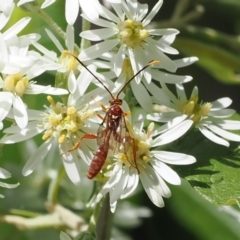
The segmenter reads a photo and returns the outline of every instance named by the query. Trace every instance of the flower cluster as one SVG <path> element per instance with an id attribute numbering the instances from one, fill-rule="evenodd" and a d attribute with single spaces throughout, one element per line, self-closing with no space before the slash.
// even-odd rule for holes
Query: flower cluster
<path id="1" fill-rule="evenodd" d="M 29 157 L 23 169 L 23 175 L 27 176 L 35 170 L 54 146 L 58 145 L 59 153 L 56 158 L 62 161 L 68 176 L 74 184 L 80 184 L 85 176 L 100 182 L 102 187 L 89 204 L 93 206 L 108 192 L 113 212 L 118 199 L 126 198 L 135 191 L 140 182 L 152 202 L 159 207 L 164 207 L 163 197 L 167 198 L 172 195 L 167 183 L 181 185 L 181 179 L 169 165 L 187 165 L 196 162 L 195 157 L 183 153 L 171 152 L 164 149 L 166 145 L 171 143 L 182 136 L 190 129 L 194 127 L 198 129 L 209 139 L 218 144 L 229 146 L 229 141 L 240 141 L 240 136 L 226 130 L 240 130 L 240 121 L 225 120 L 235 112 L 227 108 L 231 103 L 230 98 L 223 98 L 211 103 L 200 103 L 196 86 L 188 100 L 183 84 L 192 80 L 192 76 L 183 76 L 174 74 L 178 68 L 185 67 L 199 60 L 195 57 L 173 60 L 167 55 L 179 53 L 171 45 L 179 31 L 175 29 L 151 29 L 148 25 L 161 8 L 163 1 L 159 0 L 150 12 L 146 4 L 141 4 L 134 0 L 106 0 L 113 11 L 100 4 L 97 0 L 85 1 L 76 0 L 72 1 L 66 0 L 65 15 L 68 26 L 64 34 L 65 48 L 50 30 L 46 29 L 46 33 L 56 46 L 60 53 L 56 53 L 39 42 L 40 36 L 36 33 L 18 36 L 31 20 L 26 16 L 4 32 L 2 30 L 11 17 L 15 4 L 9 0 L 0 5 L 0 52 L 1 56 L 0 65 L 0 120 L 4 135 L 0 140 L 0 144 L 14 144 L 41 135 L 42 143 L 34 154 Z M 81 8 L 83 21 L 92 23 L 101 28 L 93 30 L 85 29 L 80 34 L 82 41 L 81 47 L 76 44 L 74 38 L 74 24 Z M 24 94 L 47 94 L 45 103 L 41 109 L 30 109 L 24 99 Z M 50 70 L 56 72 L 55 87 L 37 84 L 33 79 Z M 20 0 L 16 6 L 30 9 L 34 7 L 32 0 Z M 153 104 L 162 105 L 166 111 L 154 112 Z M 177 97 L 170 91 L 166 84 L 175 84 Z M 44 1 L 40 9 L 51 5 L 55 1 Z M 10 120 L 14 124 L 4 129 L 3 122 Z M 88 41 L 97 42 L 86 48 Z M 88 175 L 85 171 L 84 164 L 89 166 Z"/>

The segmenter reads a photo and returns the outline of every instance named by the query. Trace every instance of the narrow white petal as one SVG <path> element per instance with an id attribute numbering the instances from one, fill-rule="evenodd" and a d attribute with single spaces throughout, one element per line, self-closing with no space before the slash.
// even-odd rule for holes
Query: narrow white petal
<path id="1" fill-rule="evenodd" d="M 69 51 L 72 52 L 73 52 L 74 48 L 74 28 L 73 26 L 68 24 L 67 26 L 66 33 L 66 45 Z"/>
<path id="2" fill-rule="evenodd" d="M 231 116 L 235 113 L 235 110 L 231 109 L 222 109 L 214 111 L 212 111 L 212 108 L 208 115 L 211 116 L 218 118 L 227 118 Z"/>
<path id="3" fill-rule="evenodd" d="M 11 184 L 0 182 L 0 187 L 9 188 L 9 189 L 18 187 L 20 184 L 21 183 Z"/>
<path id="4" fill-rule="evenodd" d="M 117 28 L 101 28 L 103 29 L 91 30 L 85 31 L 80 34 L 82 38 L 89 39 L 87 40 L 94 41 L 99 41 L 110 38 L 111 37 L 119 32 Z"/>
<path id="5" fill-rule="evenodd" d="M 23 102 L 21 98 L 17 96 L 16 95 L 13 99 L 13 105 L 14 117 L 16 122 L 18 126 L 22 129 L 26 127 L 28 122 L 28 117 L 25 104 Z"/>
<path id="6" fill-rule="evenodd" d="M 137 84 L 135 81 L 132 81 L 131 84 L 131 88 L 133 92 L 134 95 L 139 103 L 146 112 L 152 111 L 152 102 L 150 97 L 149 94 L 146 89 L 142 84 L 142 83 Z"/>
<path id="7" fill-rule="evenodd" d="M 67 174 L 70 179 L 75 185 L 79 185 L 81 182 L 80 172 L 80 168 L 79 159 L 77 155 L 77 151 L 73 151 L 69 153 L 68 153 L 61 155 L 64 166 Z M 72 145 L 63 143 L 59 146 L 60 150 L 60 153 L 63 154 L 62 153 L 67 151 L 73 147 Z"/>
<path id="8" fill-rule="evenodd" d="M 231 105 L 232 101 L 230 98 L 226 97 L 222 98 L 221 98 L 211 103 L 212 104 L 211 111 L 217 111 L 217 110 L 225 108 Z"/>
<path id="9" fill-rule="evenodd" d="M 14 98 L 12 93 L 8 92 L 1 92 L 0 95 L 0 121 L 2 121 L 6 117 L 9 112 L 12 105 L 13 99 Z"/>
<path id="10" fill-rule="evenodd" d="M 6 31 L 3 33 L 5 40 L 7 40 L 13 37 L 14 36 L 16 36 L 21 30 L 25 28 L 26 25 L 30 22 L 31 18 L 29 17 L 24 17 L 12 26 Z"/>
<path id="11" fill-rule="evenodd" d="M 196 162 L 196 160 L 193 156 L 181 153 L 170 152 L 166 151 L 161 151 L 155 150 L 157 151 L 151 151 L 151 152 L 155 158 L 163 162 L 174 165 L 186 165 L 191 164 Z"/>
<path id="12" fill-rule="evenodd" d="M 229 142 L 214 134 L 206 128 L 203 126 L 198 126 L 198 127 L 202 134 L 210 140 L 216 143 L 224 146 L 229 147 L 230 143 L 229 145 Z"/>
<path id="13" fill-rule="evenodd" d="M 54 138 L 50 141 L 45 141 L 37 150 L 28 160 L 24 167 L 22 171 L 22 173 L 24 176 L 28 176 L 30 174 L 39 166 L 46 156 L 50 150 L 52 146 Z"/>
<path id="14" fill-rule="evenodd" d="M 179 68 L 180 68 L 188 66 L 199 60 L 197 57 L 189 57 L 185 58 L 174 60 L 174 62 L 178 69 Z"/>
<path id="15" fill-rule="evenodd" d="M 145 191 L 150 199 L 156 206 L 160 207 L 164 207 L 164 202 L 161 194 L 153 188 L 150 178 L 147 174 L 142 174 L 141 172 L 140 177 L 141 181 Z"/>
<path id="16" fill-rule="evenodd" d="M 138 129 L 139 132 L 142 132 L 144 124 L 144 122 L 146 118 L 146 113 L 143 109 L 139 109 L 139 107 L 135 112 L 133 116 L 132 121 L 134 124 L 135 129 Z"/>
<path id="17" fill-rule="evenodd" d="M 136 170 L 135 169 L 130 171 L 129 170 L 129 174 L 127 183 L 124 189 L 123 190 L 121 195 L 120 198 L 123 199 L 127 197 L 134 192 L 138 185 L 139 181 L 139 176 Z"/>
<path id="18" fill-rule="evenodd" d="M 163 0 L 158 0 L 158 1 L 155 5 L 151 11 L 143 21 L 143 26 L 145 26 L 149 24 L 153 18 L 157 13 L 161 7 L 163 3 Z"/>
<path id="19" fill-rule="evenodd" d="M 120 75 L 122 71 L 123 63 L 125 55 L 124 53 L 125 47 L 124 45 L 121 45 L 118 51 L 114 60 L 114 71 L 118 77 Z"/>
<path id="20" fill-rule="evenodd" d="M 4 136 L 2 139 L 1 137 L 0 143 L 10 144 L 19 142 L 24 141 L 33 137 L 42 132 L 44 130 L 37 128 L 33 129 L 24 129 L 20 131 L 21 132 L 8 136 Z"/>
<path id="21" fill-rule="evenodd" d="M 79 8 L 79 1 L 77 0 L 66 0 L 65 3 L 65 16 L 66 20 L 69 25 L 73 25 L 75 22 L 78 16 L 80 6 Z"/>
<path id="22" fill-rule="evenodd" d="M 45 0 L 43 4 L 41 5 L 41 9 L 43 9 L 49 6 L 55 2 L 57 0 Z"/>
<path id="23" fill-rule="evenodd" d="M 110 204 L 111 204 L 117 201 L 120 197 L 122 193 L 124 186 L 125 186 L 128 179 L 128 170 L 127 172 L 124 168 L 123 173 L 118 183 L 116 184 L 115 184 L 114 188 L 110 193 Z"/>
<path id="24" fill-rule="evenodd" d="M 0 179 L 6 179 L 11 177 L 11 173 L 8 171 L 2 168 L 0 168 Z"/>
<path id="25" fill-rule="evenodd" d="M 63 52 L 64 50 L 64 49 L 60 42 L 59 41 L 54 35 L 51 31 L 45 28 L 45 30 L 50 39 L 51 39 L 60 52 Z"/>
<path id="26" fill-rule="evenodd" d="M 94 45 L 80 52 L 79 59 L 82 61 L 86 61 L 92 59 L 94 59 L 100 56 L 104 53 L 107 52 L 116 46 L 119 42 L 119 40 L 107 40 L 107 41 L 97 44 Z"/>
<path id="27" fill-rule="evenodd" d="M 222 120 L 214 119 L 213 123 L 218 126 L 224 129 L 229 130 L 239 130 L 240 128 L 240 121 L 228 120 Z"/>
<path id="28" fill-rule="evenodd" d="M 165 29 L 149 29 L 148 32 L 149 33 L 152 35 L 167 35 L 178 34 L 179 32 L 177 29 L 169 28 Z"/>
<path id="29" fill-rule="evenodd" d="M 212 124 L 209 124 L 204 127 L 206 127 L 218 135 L 228 140 L 233 141 L 238 141 L 236 142 L 240 141 L 240 135 L 235 134 L 224 130 L 220 128 L 219 127 Z"/>
<path id="30" fill-rule="evenodd" d="M 166 120 L 168 121 L 165 121 L 167 123 L 163 125 L 153 131 L 152 136 L 155 136 L 167 131 L 168 130 L 176 126 L 182 122 L 187 118 L 187 115 L 179 115 L 178 113 L 176 114 L 170 114 L 170 111 L 168 115 L 168 113 L 166 113 L 160 116 L 163 117 L 163 120 Z M 155 118 L 149 117 L 146 118 L 151 120 L 158 121 L 153 119 Z M 160 115 L 156 113 L 152 114 L 150 115 Z M 163 121 L 162 120 L 159 122 L 163 122 Z M 172 113 L 174 113 L 173 111 Z M 168 120 L 167 119 L 170 119 Z"/>
<path id="31" fill-rule="evenodd" d="M 158 137 L 154 139 L 152 147 L 157 146 L 163 145 L 171 142 L 177 139 L 186 133 L 191 127 L 193 123 L 193 121 L 191 120 L 185 120 L 173 128 L 172 128 Z"/>

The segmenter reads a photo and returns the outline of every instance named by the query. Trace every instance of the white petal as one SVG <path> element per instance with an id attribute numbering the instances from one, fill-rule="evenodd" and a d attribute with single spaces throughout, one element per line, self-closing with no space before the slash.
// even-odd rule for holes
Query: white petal
<path id="1" fill-rule="evenodd" d="M 178 34 L 179 32 L 177 29 L 169 28 L 165 29 L 149 29 L 148 32 L 149 33 L 152 35 L 167 35 Z"/>
<path id="2" fill-rule="evenodd" d="M 52 32 L 45 28 L 45 30 L 50 39 L 51 39 L 60 52 L 63 52 L 64 50 L 63 46 L 61 44 L 58 39 L 54 36 Z"/>
<path id="3" fill-rule="evenodd" d="M 153 188 L 150 177 L 148 175 L 144 173 L 143 175 L 141 172 L 140 177 L 141 181 L 144 188 L 148 196 L 155 205 L 159 207 L 164 207 L 164 202 L 162 196 L 158 191 Z"/>
<path id="4" fill-rule="evenodd" d="M 218 120 L 214 119 L 213 123 L 218 126 L 224 129 L 229 130 L 239 130 L 240 128 L 240 121 L 228 120 Z"/>
<path id="5" fill-rule="evenodd" d="M 126 184 L 127 179 L 128 181 L 128 170 L 127 172 L 125 168 L 123 171 L 123 173 L 117 184 L 115 184 L 114 188 L 110 193 L 110 204 L 111 204 L 117 201 L 120 197 L 124 187 Z"/>
<path id="6" fill-rule="evenodd" d="M 5 188 L 9 188 L 9 189 L 18 187 L 20 184 L 21 183 L 11 184 L 0 182 L 0 186 Z"/>
<path id="7" fill-rule="evenodd" d="M 158 0 L 158 1 L 155 5 L 151 11 L 143 21 L 143 26 L 145 26 L 150 23 L 152 19 L 157 13 L 161 7 L 163 3 L 163 0 Z"/>
<path id="8" fill-rule="evenodd" d="M 177 173 L 170 168 L 170 167 L 163 163 L 158 161 L 155 161 L 151 163 L 154 169 L 157 173 L 158 174 L 166 181 L 171 184 L 175 185 L 179 185 L 181 184 L 181 180 Z"/>
<path id="9" fill-rule="evenodd" d="M 129 172 L 128 180 L 126 185 L 122 192 L 122 193 L 120 197 L 122 199 L 126 198 L 127 197 L 134 192 L 138 185 L 139 181 L 139 176 L 136 170 L 134 169 Z"/>
<path id="10" fill-rule="evenodd" d="M 12 105 L 13 99 L 13 94 L 9 92 L 1 92 L 0 95 L 0 121 L 2 121 L 6 117 L 9 112 L 10 109 Z"/>
<path id="11" fill-rule="evenodd" d="M 73 25 L 75 22 L 78 16 L 79 10 L 79 1 L 77 0 L 66 0 L 65 3 L 65 16 L 66 20 L 69 25 Z"/>
<path id="12" fill-rule="evenodd" d="M 18 133 L 11 135 L 5 135 L 2 139 L 1 137 L 0 143 L 10 144 L 19 142 L 24 141 L 35 136 L 43 131 L 43 130 L 36 127 L 35 129 L 24 129 L 22 130 Z"/>
<path id="13" fill-rule="evenodd" d="M 103 29 L 91 30 L 85 31 L 80 34 L 82 38 L 89 39 L 87 40 L 94 41 L 99 41 L 110 38 L 111 37 L 119 32 L 117 28 L 101 28 Z"/>
<path id="14" fill-rule="evenodd" d="M 235 110 L 231 109 L 222 109 L 214 111 L 212 111 L 212 108 L 208 115 L 211 116 L 218 118 L 227 118 L 232 116 L 235 112 Z"/>
<path id="15" fill-rule="evenodd" d="M 229 145 L 229 142 L 214 134 L 206 128 L 203 126 L 198 126 L 198 127 L 202 134 L 210 140 L 216 143 L 224 146 L 229 147 L 230 143 Z"/>
<path id="16" fill-rule="evenodd" d="M 116 46 L 119 42 L 119 40 L 107 40 L 107 41 L 97 44 L 94 45 L 80 52 L 79 59 L 82 61 L 86 61 L 92 59 L 94 59 L 100 56 L 104 53 L 107 52 Z"/>
<path id="17" fill-rule="evenodd" d="M 71 25 L 67 25 L 66 34 L 66 45 L 69 51 L 72 52 L 73 52 L 74 48 L 74 27 Z"/>
<path id="18" fill-rule="evenodd" d="M 196 161 L 195 157 L 186 154 L 173 152 L 163 151 L 151 151 L 151 152 L 155 158 L 163 162 L 174 165 L 186 165 L 191 164 L 196 162 Z"/>
<path id="19" fill-rule="evenodd" d="M 22 173 L 24 176 L 28 176 L 30 174 L 39 166 L 46 156 L 50 150 L 52 146 L 54 138 L 53 138 L 49 141 L 45 141 L 30 158 L 29 158 L 22 171 Z"/>
<path id="20" fill-rule="evenodd" d="M 3 33 L 5 40 L 7 40 L 14 36 L 16 36 L 21 30 L 25 28 L 26 25 L 30 22 L 31 18 L 29 17 L 24 17 L 12 26 L 6 31 Z"/>
<path id="21" fill-rule="evenodd" d="M 77 151 L 72 151 L 72 152 L 64 154 L 61 156 L 63 161 L 64 166 L 67 174 L 70 179 L 75 185 L 79 185 L 81 182 L 80 172 L 80 168 L 79 159 L 77 155 Z M 60 151 L 61 155 L 62 153 L 67 151 L 73 147 L 69 144 L 65 144 L 65 143 L 60 145 Z"/>
<path id="22" fill-rule="evenodd" d="M 133 92 L 134 95 L 141 106 L 146 112 L 152 111 L 152 102 L 150 97 L 149 94 L 146 89 L 142 84 L 142 83 L 137 84 L 135 81 L 132 81 L 131 84 L 131 88 Z"/>
<path id="23" fill-rule="evenodd" d="M 180 68 L 188 66 L 199 60 L 197 57 L 189 57 L 185 58 L 174 60 L 174 62 L 178 69 L 179 68 Z"/>
<path id="24" fill-rule="evenodd" d="M 114 60 L 114 71 L 118 77 L 120 75 L 122 71 L 123 63 L 125 55 L 124 52 L 125 46 L 123 45 L 121 45 L 118 51 Z"/>
<path id="25" fill-rule="evenodd" d="M 97 20 L 99 18 L 98 9 L 99 5 L 98 1 L 93 0 L 89 0 L 85 1 L 87 0 L 81 1 L 83 0 L 79 1 L 80 5 L 82 9 L 82 13 L 83 11 L 89 19 L 93 20 Z"/>
<path id="26" fill-rule="evenodd" d="M 22 129 L 26 127 L 28 122 L 28 117 L 25 104 L 23 102 L 21 98 L 17 96 L 16 95 L 13 99 L 13 104 L 14 118 L 18 126 Z"/>
<path id="27" fill-rule="evenodd" d="M 224 138 L 231 141 L 238 141 L 236 142 L 240 141 L 240 135 L 235 134 L 224 130 L 212 124 L 209 124 L 204 127 L 206 127 L 215 133 L 223 138 Z"/>
<path id="28" fill-rule="evenodd" d="M 212 104 L 211 111 L 217 111 L 217 110 L 225 108 L 231 105 L 232 101 L 230 98 L 226 97 L 222 98 L 221 98 L 211 103 Z"/>
<path id="29" fill-rule="evenodd" d="M 163 145 L 171 142 L 177 139 L 186 133 L 191 127 L 193 123 L 193 121 L 191 120 L 185 120 L 173 128 L 172 128 L 166 132 L 162 134 L 158 137 L 154 139 L 152 147 L 157 146 Z"/>
<path id="30" fill-rule="evenodd" d="M 55 2 L 57 0 L 45 0 L 43 4 L 41 5 L 41 9 L 43 9 L 49 6 Z"/>
<path id="31" fill-rule="evenodd" d="M 0 178 L 2 179 L 6 179 L 11 177 L 11 173 L 6 170 L 2 168 L 0 168 Z"/>

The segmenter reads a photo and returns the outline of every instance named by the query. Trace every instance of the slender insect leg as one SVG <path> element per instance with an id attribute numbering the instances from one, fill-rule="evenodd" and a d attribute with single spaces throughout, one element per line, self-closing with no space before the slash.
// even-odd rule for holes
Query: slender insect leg
<path id="1" fill-rule="evenodd" d="M 96 139 L 97 137 L 96 135 L 92 134 L 86 134 L 82 136 L 76 143 L 72 148 L 60 154 L 63 155 L 67 153 L 71 152 L 79 148 L 80 144 L 83 138 L 84 139 Z"/>

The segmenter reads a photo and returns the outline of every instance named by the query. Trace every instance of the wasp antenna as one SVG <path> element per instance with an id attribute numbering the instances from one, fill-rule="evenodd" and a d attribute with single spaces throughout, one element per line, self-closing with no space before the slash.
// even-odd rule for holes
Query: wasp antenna
<path id="1" fill-rule="evenodd" d="M 156 64 L 160 64 L 160 61 L 158 60 L 153 60 L 151 61 L 145 66 L 141 69 L 132 77 L 127 81 L 118 93 L 116 97 L 117 98 L 118 98 L 120 94 L 131 81 L 144 70 L 148 67 Z"/>
<path id="2" fill-rule="evenodd" d="M 67 53 L 75 58 L 88 72 L 101 84 L 110 95 L 114 100 L 114 97 L 110 91 L 104 84 L 94 73 L 90 71 L 86 65 L 80 60 L 79 59 L 76 55 L 68 51 L 66 51 Z"/>

